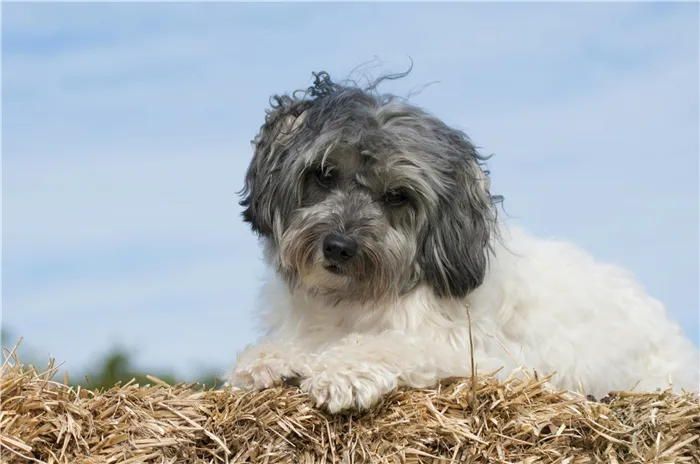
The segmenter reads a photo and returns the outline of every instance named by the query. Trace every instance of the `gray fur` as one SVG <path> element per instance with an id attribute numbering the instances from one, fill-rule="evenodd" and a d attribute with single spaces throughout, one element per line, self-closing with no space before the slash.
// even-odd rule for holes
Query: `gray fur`
<path id="1" fill-rule="evenodd" d="M 279 273 L 293 286 L 303 285 L 307 291 L 325 295 L 336 301 L 355 300 L 373 301 L 397 296 L 423 282 L 429 284 L 439 297 L 463 297 L 483 282 L 487 267 L 490 240 L 495 231 L 495 197 L 491 196 L 484 182 L 487 174 L 481 166 L 485 158 L 480 156 L 465 134 L 449 127 L 437 118 L 397 97 L 376 93 L 376 82 L 364 89 L 354 84 L 333 83 L 327 73 L 316 73 L 314 85 L 304 92 L 275 96 L 254 145 L 255 153 L 246 175 L 242 202 L 244 220 L 267 241 Z M 325 269 L 321 244 L 325 236 L 331 233 L 347 235 L 359 243 L 357 255 L 336 274 Z M 389 203 L 391 198 L 402 198 L 395 192 L 405 192 L 408 202 L 397 206 Z M 388 191 L 396 194 L 388 200 L 385 195 Z"/>

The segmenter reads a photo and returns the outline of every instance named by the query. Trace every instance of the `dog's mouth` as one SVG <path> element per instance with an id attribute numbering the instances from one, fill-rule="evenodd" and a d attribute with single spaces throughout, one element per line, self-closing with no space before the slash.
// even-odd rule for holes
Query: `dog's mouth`
<path id="1" fill-rule="evenodd" d="M 338 275 L 343 275 L 345 274 L 344 270 L 340 266 L 333 264 L 327 264 L 323 265 L 324 269 L 333 274 Z"/>

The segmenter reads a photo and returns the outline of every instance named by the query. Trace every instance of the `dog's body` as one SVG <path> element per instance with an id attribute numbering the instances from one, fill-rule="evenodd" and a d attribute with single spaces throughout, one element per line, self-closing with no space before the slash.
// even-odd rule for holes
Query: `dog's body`
<path id="1" fill-rule="evenodd" d="M 469 307 L 475 358 L 480 373 L 501 370 L 503 376 L 520 366 L 545 374 L 556 371 L 552 382 L 556 387 L 602 396 L 615 389 L 653 390 L 670 386 L 698 390 L 698 350 L 667 317 L 662 304 L 650 297 L 620 268 L 595 263 L 591 257 L 570 244 L 537 238 L 496 221 L 494 200 L 480 166 L 481 159 L 467 138 L 416 107 L 354 87 L 342 87 L 321 76 L 303 98 L 279 97 L 261 132 L 246 181 L 245 218 L 261 237 L 273 275 L 263 290 L 261 322 L 267 336 L 243 352 L 228 380 L 235 388 L 264 389 L 298 377 L 302 389 L 331 411 L 369 407 L 398 385 L 432 387 L 440 378 L 470 375 Z"/>

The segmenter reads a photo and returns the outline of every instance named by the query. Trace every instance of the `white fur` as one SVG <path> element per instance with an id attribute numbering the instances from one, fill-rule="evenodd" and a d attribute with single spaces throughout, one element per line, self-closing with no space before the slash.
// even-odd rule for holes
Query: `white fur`
<path id="1" fill-rule="evenodd" d="M 514 228 L 501 230 L 502 242 L 494 242 L 495 251 L 484 283 L 464 300 L 438 299 L 428 287 L 420 286 L 395 301 L 379 304 L 341 304 L 334 306 L 299 289 L 293 293 L 275 276 L 263 287 L 262 328 L 268 333 L 255 345 L 244 350 L 228 380 L 233 387 L 258 390 L 280 384 L 285 377 L 300 376 L 302 389 L 331 412 L 368 408 L 397 386 L 428 387 L 441 378 L 470 375 L 469 335 L 466 308 L 470 306 L 477 371 L 484 373 L 503 368 L 501 378 L 521 366 L 545 374 L 556 371 L 552 382 L 556 388 L 578 391 L 581 385 L 586 393 L 600 398 L 612 390 L 650 391 L 668 388 L 671 382 L 674 389 L 699 390 L 699 350 L 684 336 L 679 326 L 667 318 L 663 305 L 645 293 L 627 272 L 613 266 L 597 263 L 590 256 L 571 244 L 536 238 Z"/>

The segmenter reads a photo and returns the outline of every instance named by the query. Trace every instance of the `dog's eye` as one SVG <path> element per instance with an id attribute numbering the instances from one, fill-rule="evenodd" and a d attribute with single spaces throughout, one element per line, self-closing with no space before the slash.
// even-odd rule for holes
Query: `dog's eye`
<path id="1" fill-rule="evenodd" d="M 390 191 L 385 194 L 384 199 L 385 203 L 391 206 L 398 206 L 402 205 L 407 201 L 407 197 L 404 192 L 399 190 L 397 191 Z"/>
<path id="2" fill-rule="evenodd" d="M 336 183 L 336 179 L 335 174 L 332 169 L 328 169 L 318 168 L 315 175 L 317 181 L 322 187 L 329 188 L 333 187 Z"/>

